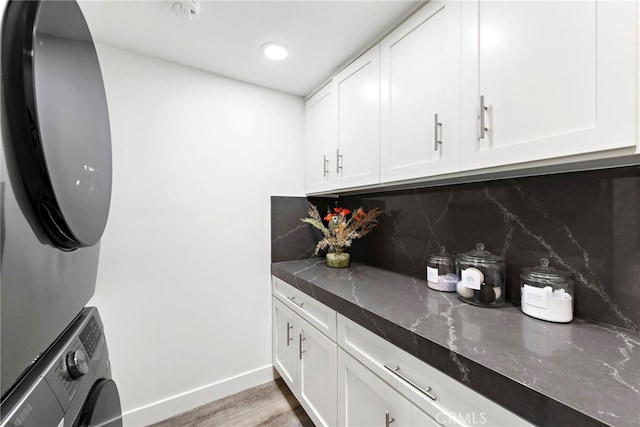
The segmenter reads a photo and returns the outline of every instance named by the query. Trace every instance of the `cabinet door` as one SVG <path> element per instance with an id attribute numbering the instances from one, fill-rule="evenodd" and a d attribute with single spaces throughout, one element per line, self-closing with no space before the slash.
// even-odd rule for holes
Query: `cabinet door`
<path id="1" fill-rule="evenodd" d="M 412 405 L 395 390 L 352 357 L 341 349 L 339 349 L 338 360 L 338 425 L 347 427 L 352 426 L 356 427 L 371 426 L 411 426 Z"/>
<path id="2" fill-rule="evenodd" d="M 337 354 L 337 345 L 304 320 L 299 319 L 299 355 L 300 365 L 299 369 L 300 375 L 300 402 L 317 426 L 335 426 L 337 414 L 336 386 Z"/>
<path id="3" fill-rule="evenodd" d="M 637 2 L 596 0 L 544 2 L 536 1 L 480 1 L 462 2 L 462 109 L 462 169 L 469 169 L 537 160 L 635 146 L 636 94 L 636 50 Z"/>
<path id="4" fill-rule="evenodd" d="M 460 7 L 458 0 L 446 1 L 431 1 L 381 42 L 381 182 L 421 177 L 459 170 L 459 154 L 460 142 L 459 129 L 460 51 Z"/>
<path id="5" fill-rule="evenodd" d="M 336 176 L 335 171 L 331 174 L 331 167 L 335 167 L 335 154 L 337 146 L 336 129 L 337 119 L 334 101 L 332 97 L 332 87 L 330 82 L 305 103 L 305 133 L 306 155 L 306 186 L 307 192 L 321 191 L 329 188 L 330 178 Z"/>
<path id="6" fill-rule="evenodd" d="M 272 326 L 273 331 L 272 356 L 274 366 L 290 389 L 295 393 L 298 386 L 297 375 L 297 368 L 298 358 L 297 347 L 298 343 L 296 338 L 297 324 L 297 320 L 298 316 L 276 298 L 272 298 L 273 308 L 272 313 L 273 317 Z"/>
<path id="7" fill-rule="evenodd" d="M 353 62 L 333 79 L 333 86 L 338 118 L 338 150 L 334 153 L 336 157 L 335 167 L 332 172 L 337 173 L 337 180 L 334 187 L 340 188 L 379 183 L 379 113 L 380 55 L 379 46 L 376 46 Z"/>

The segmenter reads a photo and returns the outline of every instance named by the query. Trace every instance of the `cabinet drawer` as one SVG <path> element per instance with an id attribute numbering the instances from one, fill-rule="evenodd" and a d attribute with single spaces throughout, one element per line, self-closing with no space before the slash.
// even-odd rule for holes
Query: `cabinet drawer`
<path id="1" fill-rule="evenodd" d="M 402 350 L 343 316 L 338 314 L 338 345 L 358 360 L 377 375 L 395 388 L 420 409 L 430 416 L 443 423 L 445 417 L 447 425 L 467 425 L 477 423 L 496 426 L 527 426 L 531 424 L 504 408 L 475 392 L 466 386 Z"/>
<path id="2" fill-rule="evenodd" d="M 328 307 L 283 281 L 283 280 L 272 275 L 272 289 L 273 295 L 328 337 L 335 342 L 336 340 L 336 312 L 332 309 Z"/>

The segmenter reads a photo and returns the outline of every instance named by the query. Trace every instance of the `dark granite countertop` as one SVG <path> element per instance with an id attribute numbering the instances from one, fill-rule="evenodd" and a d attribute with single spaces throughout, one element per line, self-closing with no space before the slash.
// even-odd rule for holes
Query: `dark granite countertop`
<path id="1" fill-rule="evenodd" d="M 462 303 L 454 294 L 437 292 L 428 288 L 425 281 L 354 262 L 349 269 L 329 269 L 321 257 L 307 260 L 286 261 L 272 264 L 272 273 L 387 340 L 533 423 L 540 425 L 584 426 L 591 425 L 640 426 L 640 333 L 604 324 L 591 323 L 576 319 L 570 324 L 556 324 L 528 317 L 516 307 L 509 305 L 499 308 L 482 308 Z"/>

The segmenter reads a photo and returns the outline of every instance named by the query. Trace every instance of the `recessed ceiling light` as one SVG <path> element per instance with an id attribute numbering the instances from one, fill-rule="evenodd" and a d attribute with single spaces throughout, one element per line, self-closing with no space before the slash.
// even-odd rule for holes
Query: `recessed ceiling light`
<path id="1" fill-rule="evenodd" d="M 282 60 L 287 57 L 289 52 L 287 47 L 279 43 L 265 43 L 261 48 L 261 50 L 266 57 L 273 60 Z"/>

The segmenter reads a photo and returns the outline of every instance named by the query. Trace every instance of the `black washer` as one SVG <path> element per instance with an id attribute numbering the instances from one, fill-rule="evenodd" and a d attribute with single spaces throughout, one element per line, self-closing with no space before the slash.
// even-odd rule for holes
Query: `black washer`
<path id="1" fill-rule="evenodd" d="M 0 400 L 0 427 L 13 427 L 17 426 L 30 427 L 50 426 L 69 427 L 122 427 L 122 413 L 118 389 L 111 375 L 109 356 L 101 319 L 96 307 L 86 307 L 48 351 L 44 353 L 18 385 Z M 81 336 L 87 336 L 88 331 L 93 331 L 91 335 L 99 336 L 92 357 L 85 355 L 85 347 L 81 341 Z M 70 354 L 75 354 L 86 364 L 79 375 L 73 376 L 68 361 Z"/>
<path id="2" fill-rule="evenodd" d="M 122 412 L 118 390 L 114 381 L 110 379 L 104 379 L 97 382 L 92 389 L 81 412 L 77 425 L 79 427 L 122 427 L 122 421 L 121 416 Z"/>

